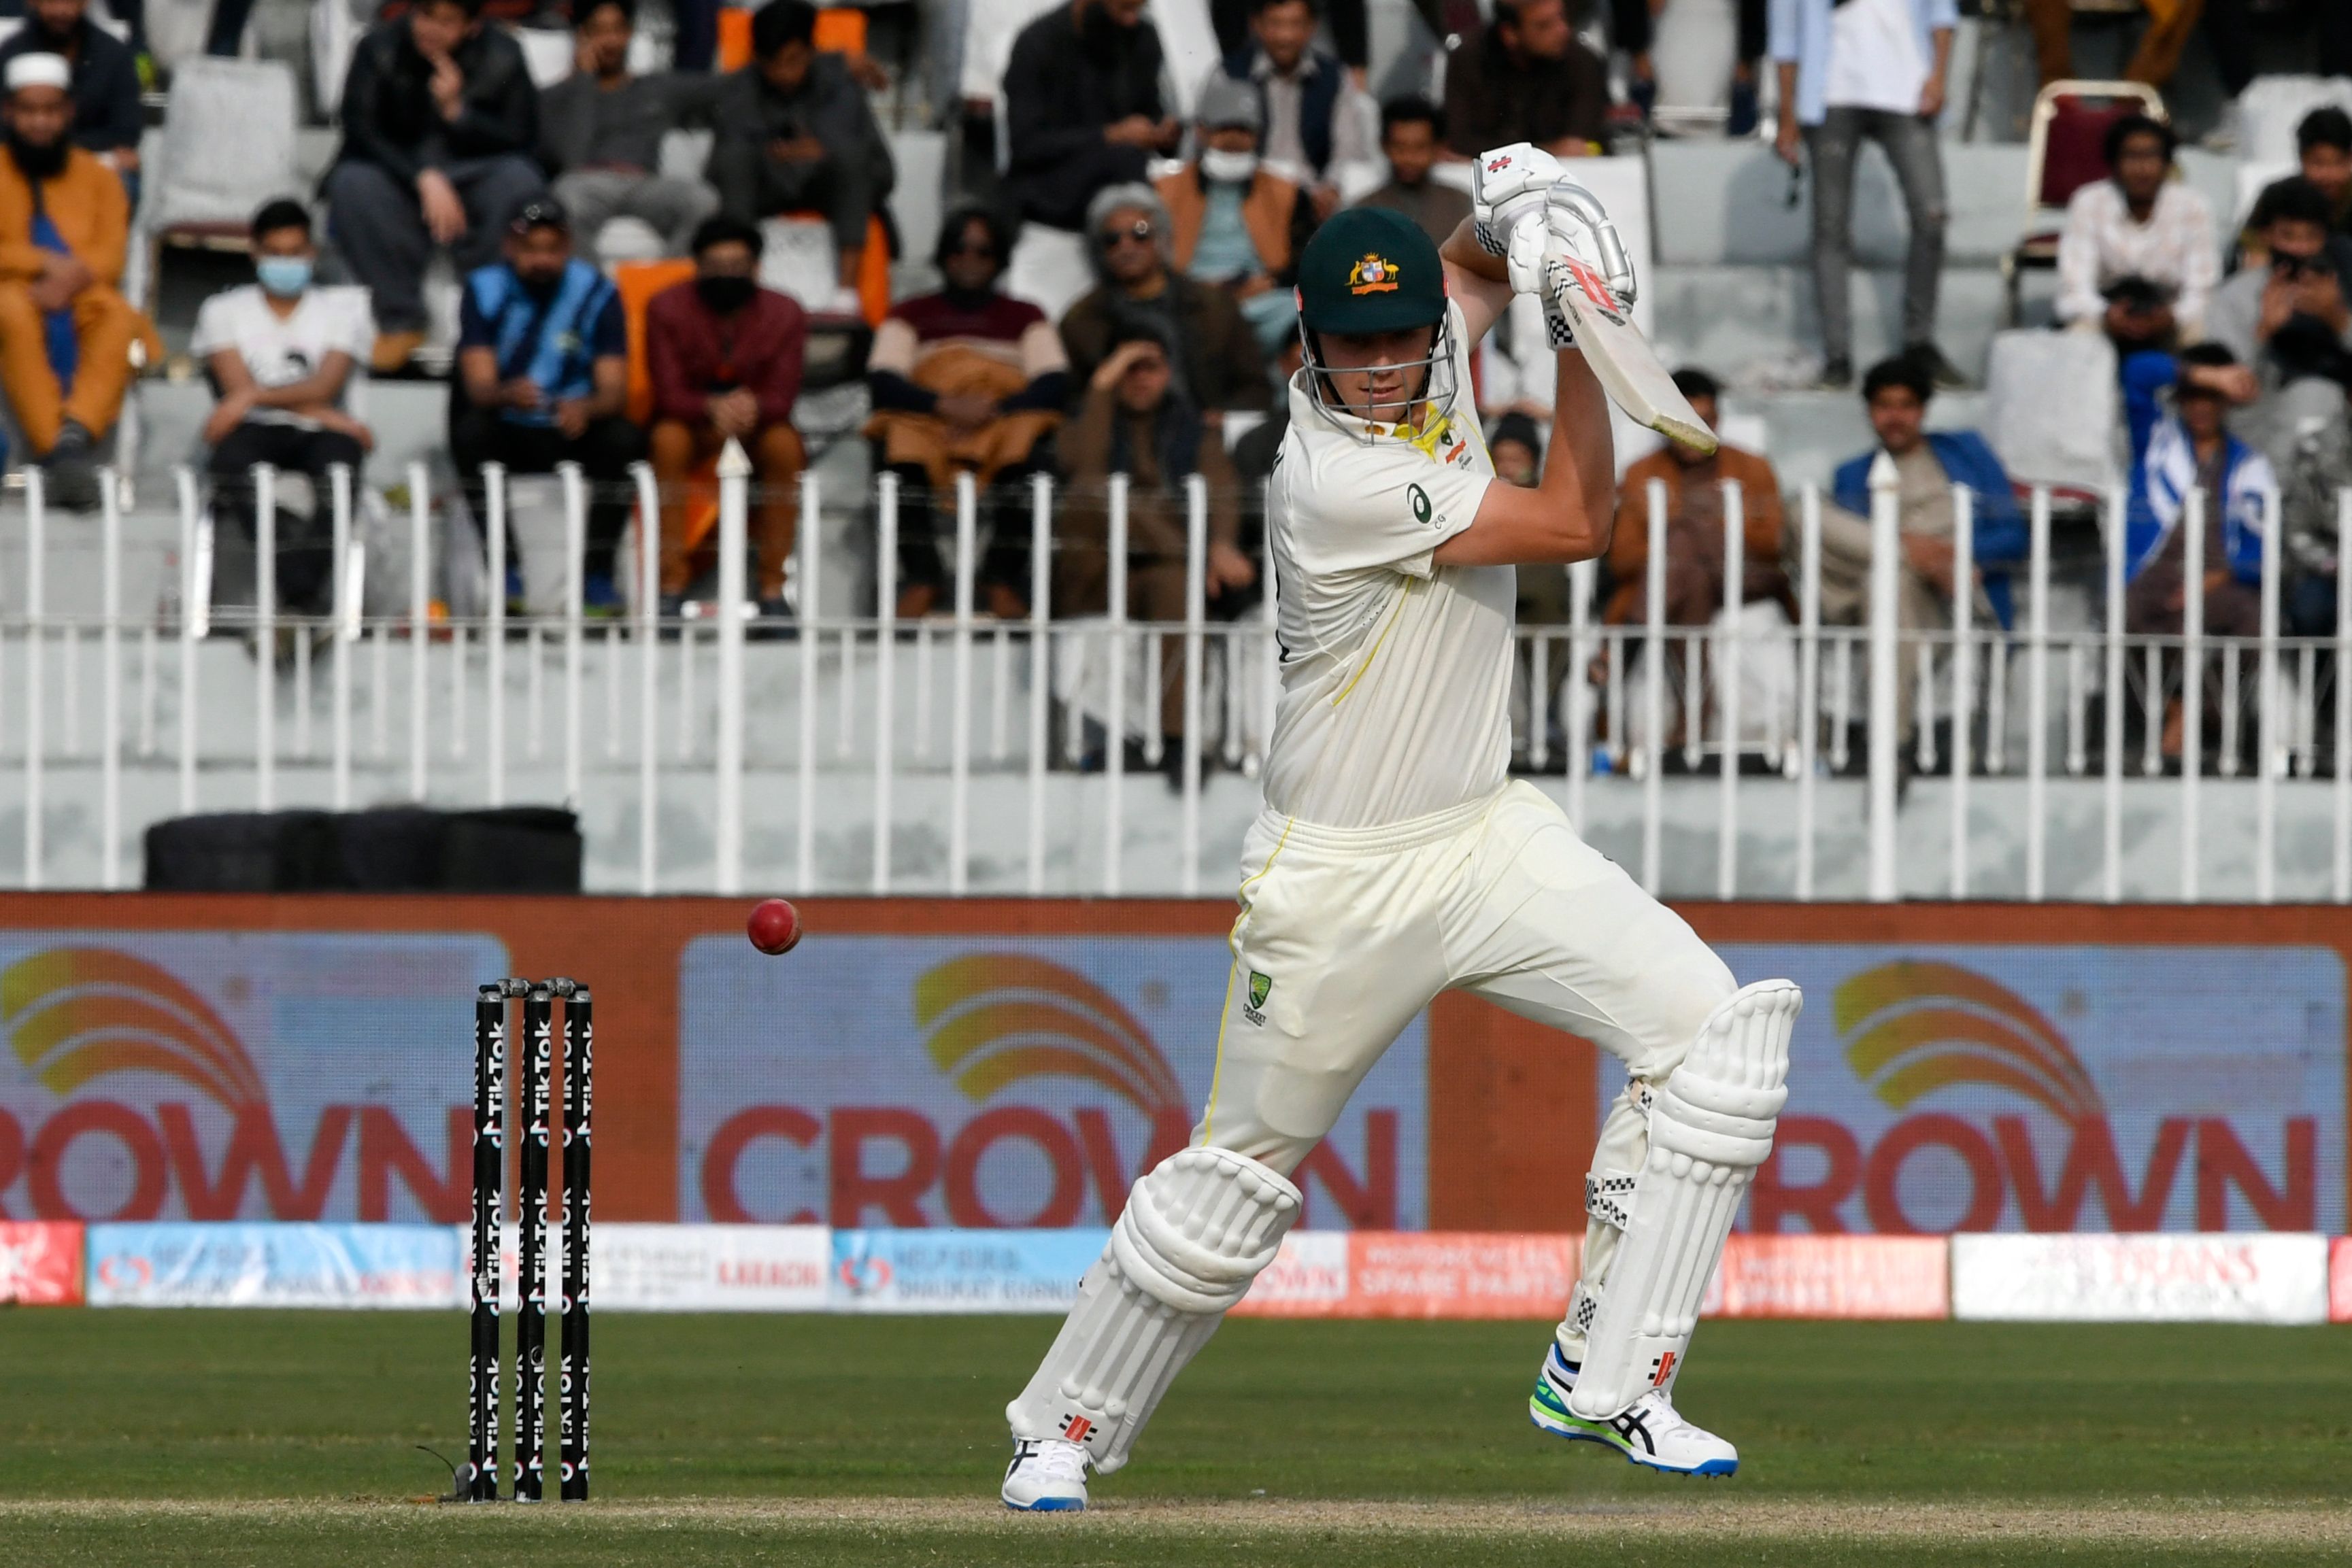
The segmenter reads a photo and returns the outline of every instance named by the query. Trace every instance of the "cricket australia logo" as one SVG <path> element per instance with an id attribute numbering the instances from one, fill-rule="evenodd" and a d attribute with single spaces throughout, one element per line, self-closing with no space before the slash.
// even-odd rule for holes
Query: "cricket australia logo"
<path id="1" fill-rule="evenodd" d="M 1375 253 L 1366 253 L 1352 267 L 1347 279 L 1350 295 L 1360 297 L 1374 293 L 1396 291 L 1399 287 L 1398 268 L 1392 261 Z"/>
<path id="2" fill-rule="evenodd" d="M 1263 1009 L 1273 984 L 1272 977 L 1263 972 L 1252 971 L 1249 976 L 1243 1015 L 1254 1025 L 1263 1027 L 1265 1020 Z"/>

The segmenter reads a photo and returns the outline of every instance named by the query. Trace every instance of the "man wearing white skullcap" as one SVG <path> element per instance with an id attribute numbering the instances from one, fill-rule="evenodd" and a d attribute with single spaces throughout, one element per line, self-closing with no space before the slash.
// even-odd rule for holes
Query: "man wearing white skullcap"
<path id="1" fill-rule="evenodd" d="M 68 90 L 73 110 L 68 135 L 73 143 L 91 152 L 122 179 L 134 211 L 139 202 L 139 148 L 144 124 L 135 50 L 89 19 L 89 0 L 23 0 L 26 24 L 0 47 L 0 74 L 16 58 L 30 55 L 53 56 L 64 61 L 69 71 Z"/>
<path id="2" fill-rule="evenodd" d="M 0 385 L 58 506 L 92 509 L 99 500 L 94 448 L 115 423 L 130 376 L 131 345 L 144 339 L 152 357 L 161 354 L 151 326 L 117 290 L 128 242 L 129 203 L 121 179 L 91 152 L 72 143 L 71 66 L 58 55 L 18 54 L 0 65 L 0 86 L 5 86 L 5 156 L 0 156 Z"/>

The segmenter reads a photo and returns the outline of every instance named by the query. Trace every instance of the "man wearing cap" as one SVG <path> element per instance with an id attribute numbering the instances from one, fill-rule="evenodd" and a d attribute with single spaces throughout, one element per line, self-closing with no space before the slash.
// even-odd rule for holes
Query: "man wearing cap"
<path id="1" fill-rule="evenodd" d="M 1201 150 L 1196 159 L 1155 183 L 1171 221 L 1171 246 L 1177 266 L 1195 278 L 1219 287 L 1234 298 L 1264 349 L 1270 350 L 1295 329 L 1294 263 L 1315 227 L 1316 207 L 1292 181 L 1266 166 L 1257 153 L 1264 110 L 1252 86 L 1218 73 L 1204 83 L 1196 110 Z"/>
<path id="2" fill-rule="evenodd" d="M 54 55 L 67 61 L 71 78 L 67 90 L 73 105 L 72 141 L 118 173 L 135 210 L 139 190 L 139 146 L 144 126 L 139 70 L 133 47 L 89 20 L 89 0 L 28 0 L 26 25 L 0 48 L 0 72 L 14 59 L 26 54 Z"/>
<path id="3" fill-rule="evenodd" d="M 73 110 L 68 63 L 56 55 L 20 55 L 5 68 L 6 157 L 0 160 L 0 383 L 35 461 L 47 468 L 49 499 L 72 509 L 89 509 L 99 503 L 94 446 L 115 424 L 131 372 L 131 344 L 145 340 L 153 352 L 152 329 L 117 289 L 126 254 L 130 208 L 121 183 L 95 155 L 70 141 Z"/>
<path id="4" fill-rule="evenodd" d="M 541 197 L 525 204 L 508 223 L 503 260 L 467 276 L 461 302 L 457 371 L 450 386 L 450 445 L 458 470 L 477 497 L 480 465 L 499 461 L 509 474 L 549 474 L 562 462 L 577 462 L 599 489 L 591 511 L 588 551 L 593 569 L 604 570 L 625 517 L 627 466 L 643 454 L 642 437 L 624 415 L 626 398 L 626 328 L 617 291 L 595 267 L 573 255 L 569 216 L 554 199 Z"/>
<path id="5" fill-rule="evenodd" d="M 1291 423 L 1268 486 L 1282 689 L 1262 779 L 1265 807 L 1247 835 L 1208 1100 L 1189 1147 L 1141 1176 L 1038 1371 L 1007 1410 L 1016 1448 L 1001 1495 L 1016 1511 L 1083 1510 L 1088 1473 L 1115 1471 L 1172 1380 L 1277 1251 L 1304 1203 L 1291 1173 L 1339 1123 L 1351 1092 L 1392 1040 L 1443 990 L 1463 988 L 1528 1019 L 1595 1041 L 1623 1060 L 1631 1082 L 1601 1129 L 1585 1195 L 1591 1223 L 1568 1315 L 1548 1342 L 1528 1415 L 1539 1428 L 1675 1474 L 1730 1474 L 1737 1450 L 1679 1417 L 1669 1398 L 1704 1290 L 1751 1167 L 1769 1151 L 1797 995 L 1785 981 L 1738 989 L 1730 972 L 1683 922 L 1585 842 L 1549 797 L 1508 777 L 1517 566 L 1597 559 L 1610 544 L 1613 496 L 1610 412 L 1565 320 L 1549 306 L 1557 382 L 1546 471 L 1532 488 L 1499 483 L 1470 405 L 1471 350 L 1518 291 L 1551 299 L 1578 284 L 1630 306 L 1635 280 L 1606 214 L 1547 156 L 1524 143 L 1480 155 L 1474 217 L 1440 248 L 1402 214 L 1344 210 L 1320 228 L 1301 256 L 1297 287 L 1305 363 L 1287 387 Z M 1663 1149 L 1699 1149 L 1704 1159 L 1649 1158 L 1654 1126 Z"/>

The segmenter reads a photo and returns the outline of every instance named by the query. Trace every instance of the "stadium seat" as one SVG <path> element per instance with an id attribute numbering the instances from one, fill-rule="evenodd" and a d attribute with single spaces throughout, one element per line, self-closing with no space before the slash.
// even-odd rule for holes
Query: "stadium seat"
<path id="1" fill-rule="evenodd" d="M 2023 497 L 2036 484 L 2053 486 L 2054 499 L 2070 508 L 2095 510 L 2103 492 L 2118 478 L 2113 438 L 2119 418 L 2116 351 L 2104 333 L 2013 329 L 1997 334 L 1991 346 L 1986 383 L 1990 415 L 1984 433 Z"/>
<path id="2" fill-rule="evenodd" d="M 2055 268 L 2060 227 L 2066 204 L 2078 189 L 2107 176 L 2102 143 L 2109 124 L 2135 111 L 2163 121 L 2168 118 L 2159 89 L 2140 82 L 2072 80 L 2050 82 L 2036 95 L 2028 141 L 2026 193 L 2030 215 L 2024 238 L 2001 259 L 2009 325 L 2019 319 L 2021 274 L 2026 271 Z"/>
<path id="3" fill-rule="evenodd" d="M 163 250 L 166 246 L 245 254 L 249 248 L 247 224 L 260 204 L 301 185 L 296 166 L 297 89 L 291 68 L 283 62 L 238 60 L 199 56 L 183 62 L 173 80 L 162 137 L 160 166 L 152 172 L 138 221 L 149 250 L 141 305 L 152 316 L 156 305 Z M 234 158 L 221 155 L 224 148 L 236 149 Z"/>
<path id="4" fill-rule="evenodd" d="M 867 20 L 864 10 L 855 7 L 831 7 L 819 10 L 814 41 L 815 50 L 863 57 L 867 47 Z M 717 69 L 730 72 L 749 64 L 751 58 L 751 25 L 753 11 L 731 6 L 719 10 Z"/>

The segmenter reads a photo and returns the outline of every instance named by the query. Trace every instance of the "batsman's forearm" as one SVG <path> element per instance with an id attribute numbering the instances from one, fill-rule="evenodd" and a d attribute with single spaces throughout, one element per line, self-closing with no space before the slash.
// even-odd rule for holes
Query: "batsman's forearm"
<path id="1" fill-rule="evenodd" d="M 1570 460 L 1562 477 L 1574 486 L 1572 494 L 1591 519 L 1598 542 L 1594 554 L 1605 552 L 1612 531 L 1615 502 L 1615 476 L 1612 418 L 1606 395 L 1581 351 L 1571 347 L 1557 352 L 1554 413 L 1545 477 L 1549 480 L 1554 465 L 1563 455 Z"/>
<path id="2" fill-rule="evenodd" d="M 1477 243 L 1473 220 L 1465 218 L 1460 222 L 1440 248 L 1442 259 L 1487 281 L 1507 285 L 1510 277 L 1505 258 L 1488 252 Z"/>

